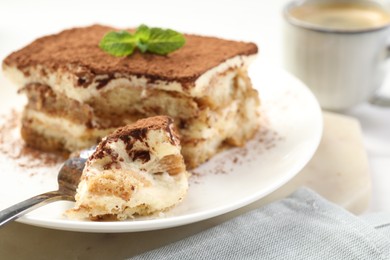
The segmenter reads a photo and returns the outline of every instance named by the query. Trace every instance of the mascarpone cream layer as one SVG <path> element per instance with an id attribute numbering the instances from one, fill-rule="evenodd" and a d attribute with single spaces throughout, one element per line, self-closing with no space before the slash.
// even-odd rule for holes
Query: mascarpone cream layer
<path id="1" fill-rule="evenodd" d="M 219 74 L 224 72 L 232 68 L 240 68 L 246 70 L 257 54 L 246 56 L 240 55 L 229 59 L 215 67 L 207 71 L 198 78 L 196 80 L 193 86 L 183 86 L 179 81 L 164 81 L 162 80 L 150 81 L 145 77 L 140 77 L 116 73 L 113 78 L 102 88 L 97 88 L 99 81 L 110 78 L 108 75 L 97 75 L 91 84 L 82 87 L 77 85 L 78 77 L 67 70 L 61 71 L 58 70 L 47 73 L 46 69 L 39 65 L 23 70 L 28 73 L 24 73 L 16 67 L 4 65 L 3 70 L 4 74 L 13 81 L 20 87 L 33 82 L 50 86 L 55 92 L 63 94 L 70 98 L 81 102 L 85 102 L 96 96 L 100 95 L 102 92 L 121 87 L 139 87 L 147 89 L 150 88 L 168 91 L 175 91 L 193 97 L 202 97 L 210 94 L 206 90 L 209 86 L 210 82 Z M 77 71 L 77 68 L 68 68 L 72 71 Z"/>

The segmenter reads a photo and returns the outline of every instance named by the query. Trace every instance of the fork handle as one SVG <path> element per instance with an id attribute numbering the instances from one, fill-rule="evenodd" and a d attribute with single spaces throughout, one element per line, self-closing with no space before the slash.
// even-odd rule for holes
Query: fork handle
<path id="1" fill-rule="evenodd" d="M 74 200 L 74 196 L 67 195 L 62 192 L 58 191 L 53 191 L 38 195 L 18 203 L 5 209 L 0 211 L 0 228 L 6 224 L 11 221 L 16 219 L 21 216 L 39 207 L 55 201 L 62 200 Z"/>

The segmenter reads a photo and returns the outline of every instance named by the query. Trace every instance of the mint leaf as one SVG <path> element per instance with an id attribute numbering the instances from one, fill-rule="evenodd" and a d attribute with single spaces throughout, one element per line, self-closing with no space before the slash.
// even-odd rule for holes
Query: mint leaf
<path id="1" fill-rule="evenodd" d="M 138 42 L 137 41 L 137 46 L 143 53 L 147 51 L 149 38 L 150 38 L 150 29 L 148 26 L 144 25 L 140 25 L 135 33 L 135 36 Z"/>
<path id="2" fill-rule="evenodd" d="M 178 49 L 182 47 L 185 43 L 185 39 L 183 35 L 173 30 L 169 29 L 164 30 L 160 28 L 150 28 L 150 37 L 147 44 L 147 51 L 161 55 L 165 55 Z"/>
<path id="3" fill-rule="evenodd" d="M 127 56 L 133 53 L 134 50 L 137 42 L 137 40 L 133 35 L 126 31 L 120 31 L 118 32 L 111 32 L 107 33 L 99 43 L 99 47 L 108 53 L 115 56 L 120 57 Z"/>
<path id="4" fill-rule="evenodd" d="M 151 28 L 145 25 L 140 25 L 137 29 L 134 35 L 127 31 L 111 32 L 107 33 L 99 43 L 99 47 L 103 50 L 112 55 L 119 57 L 131 55 L 136 47 L 142 52 L 148 52 L 161 55 L 165 55 L 178 49 L 185 44 L 185 37 L 181 34 L 171 29 Z"/>

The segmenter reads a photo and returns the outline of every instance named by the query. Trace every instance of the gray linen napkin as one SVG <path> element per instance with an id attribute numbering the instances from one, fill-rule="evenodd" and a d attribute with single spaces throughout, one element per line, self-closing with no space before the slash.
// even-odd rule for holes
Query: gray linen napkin
<path id="1" fill-rule="evenodd" d="M 385 214 L 360 218 L 355 216 L 338 206 L 329 202 L 314 192 L 305 188 L 301 188 L 289 197 L 247 213 L 214 227 L 182 240 L 155 250 L 147 252 L 131 259 L 347 259 L 390 259 L 390 214 Z"/>

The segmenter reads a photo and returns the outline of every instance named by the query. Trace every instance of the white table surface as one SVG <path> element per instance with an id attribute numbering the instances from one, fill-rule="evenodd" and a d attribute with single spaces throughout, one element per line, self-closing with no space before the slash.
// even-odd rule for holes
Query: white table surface
<path id="1" fill-rule="evenodd" d="M 65 28 L 87 25 L 95 23 L 107 24 L 119 27 L 131 27 L 144 23 L 151 26 L 168 27 L 181 31 L 209 35 L 218 35 L 226 38 L 246 40 L 256 42 L 260 48 L 259 59 L 273 66 L 283 66 L 282 39 L 282 30 L 283 20 L 281 14 L 282 7 L 288 1 L 284 0 L 261 1 L 257 0 L 220 0 L 216 1 L 208 0 L 187 1 L 179 0 L 149 1 L 145 0 L 139 1 L 83 1 L 77 0 L 61 1 L 40 0 L 30 1 L 14 0 L 10 1 L 2 0 L 0 4 L 0 61 L 12 51 L 24 46 L 36 38 L 46 34 L 57 32 Z M 369 211 L 390 211 L 390 108 L 377 107 L 367 104 L 363 104 L 345 113 L 358 119 L 362 125 L 365 146 L 368 154 L 372 177 L 373 189 L 373 196 Z M 390 80 L 386 82 L 382 93 L 390 96 Z"/>

